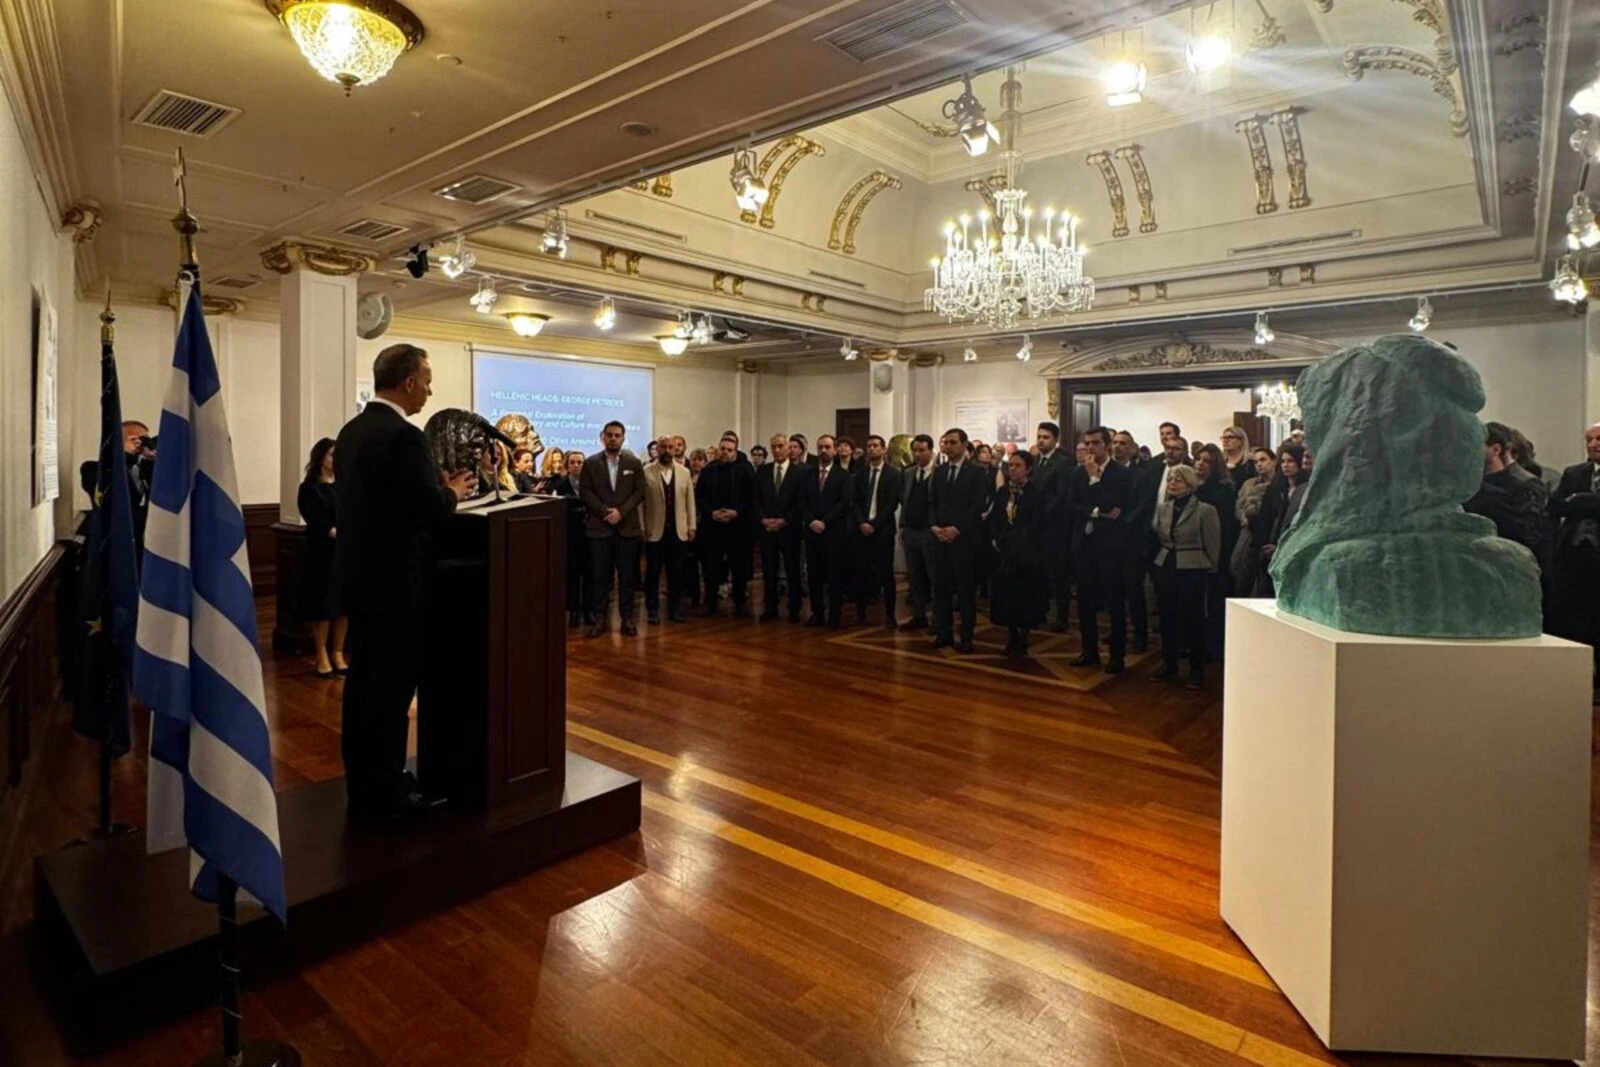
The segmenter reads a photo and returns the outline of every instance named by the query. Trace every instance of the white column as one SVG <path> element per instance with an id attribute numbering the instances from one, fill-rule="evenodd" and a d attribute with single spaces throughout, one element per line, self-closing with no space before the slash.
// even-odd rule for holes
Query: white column
<path id="1" fill-rule="evenodd" d="M 319 438 L 335 436 L 353 412 L 356 374 L 356 320 L 357 276 L 328 276 L 296 266 L 280 280 L 281 414 L 280 461 L 280 518 L 285 523 L 298 523 L 297 492 L 310 449 Z"/>
<path id="2" fill-rule="evenodd" d="M 760 427 L 759 392 L 760 376 L 755 365 L 741 362 L 736 380 L 735 417 L 734 425 L 740 437 L 741 447 L 746 453 L 757 443 L 765 443 L 759 440 Z"/>
<path id="3" fill-rule="evenodd" d="M 911 362 L 893 358 L 882 361 L 869 363 L 870 429 L 887 440 L 898 434 L 919 432 L 914 428 L 916 416 L 915 392 Z"/>
<path id="4" fill-rule="evenodd" d="M 1585 349 L 1584 372 L 1585 393 L 1584 402 L 1584 427 L 1600 422 L 1600 294 L 1588 302 L 1585 323 Z"/>

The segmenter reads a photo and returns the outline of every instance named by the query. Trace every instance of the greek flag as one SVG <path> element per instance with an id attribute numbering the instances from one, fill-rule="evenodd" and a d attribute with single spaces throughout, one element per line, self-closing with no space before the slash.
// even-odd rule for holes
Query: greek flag
<path id="1" fill-rule="evenodd" d="M 228 878 L 285 923 L 286 907 L 270 746 L 244 527 L 217 366 L 206 331 L 198 285 L 187 294 L 160 423 L 160 446 L 152 477 L 133 678 L 135 696 L 152 711 L 147 835 L 149 852 L 189 845 L 193 892 L 204 900 L 217 900 L 220 878 Z"/>

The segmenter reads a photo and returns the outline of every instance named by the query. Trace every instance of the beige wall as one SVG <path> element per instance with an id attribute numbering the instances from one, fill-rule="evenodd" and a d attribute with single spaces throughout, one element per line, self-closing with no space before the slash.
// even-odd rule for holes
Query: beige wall
<path id="1" fill-rule="evenodd" d="M 0 256 L 0 601 L 11 594 L 61 534 L 70 532 L 70 503 L 77 478 L 71 438 L 77 395 L 74 384 L 81 375 L 98 381 L 97 336 L 80 337 L 74 314 L 72 240 L 60 234 L 40 193 L 7 97 L 0 93 Z M 33 393 L 34 357 L 31 307 L 35 291 L 56 309 L 58 320 L 58 412 L 61 497 L 58 506 L 33 506 Z"/>

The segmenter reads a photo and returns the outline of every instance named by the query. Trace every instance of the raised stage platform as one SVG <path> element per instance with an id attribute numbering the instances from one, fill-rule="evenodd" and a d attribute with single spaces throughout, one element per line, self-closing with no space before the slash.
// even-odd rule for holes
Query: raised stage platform
<path id="1" fill-rule="evenodd" d="M 492 811 L 443 809 L 406 820 L 347 819 L 343 778 L 286 791 L 279 798 L 280 832 L 284 850 L 289 923 L 284 931 L 259 908 L 240 906 L 240 951 L 247 984 L 380 933 L 399 922 L 448 906 L 522 874 L 638 829 L 641 815 L 640 781 L 569 751 L 563 790 L 512 802 Z M 59 981 L 64 1023 L 70 1035 L 93 1047 L 132 1029 L 202 1007 L 216 994 L 216 910 L 188 893 L 188 850 L 181 849 L 147 857 L 142 834 L 70 848 L 35 860 L 35 910 L 40 957 Z"/>

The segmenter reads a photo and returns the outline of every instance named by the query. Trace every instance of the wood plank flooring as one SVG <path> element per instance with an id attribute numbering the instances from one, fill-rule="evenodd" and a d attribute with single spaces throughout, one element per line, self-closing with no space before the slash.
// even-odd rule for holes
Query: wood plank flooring
<path id="1" fill-rule="evenodd" d="M 292 1041 L 314 1067 L 597 1064 L 1160 1065 L 1460 1064 L 1471 1060 L 1329 1055 L 1218 918 L 1220 670 L 1209 692 L 1190 693 L 1146 680 L 1147 666 L 1084 690 L 1055 673 L 925 655 L 909 639 L 861 629 L 844 636 L 728 618 L 644 629 L 638 638 L 571 639 L 569 747 L 643 779 L 646 805 L 641 834 L 586 853 L 247 993 L 246 1032 Z M 15 838 L 0 845 L 0 1065 L 183 1065 L 215 1047 L 218 1021 L 208 1012 L 147 1031 L 101 1059 L 72 1060 L 47 1017 L 29 972 L 30 856 L 62 845 L 92 821 L 93 754 L 57 714 L 40 744 L 40 768 L 15 801 L 26 806 Z M 307 662 L 266 659 L 267 695 L 279 789 L 339 774 L 339 683 L 315 679 Z M 141 822 L 143 764 L 134 756 L 118 764 L 119 817 Z"/>

